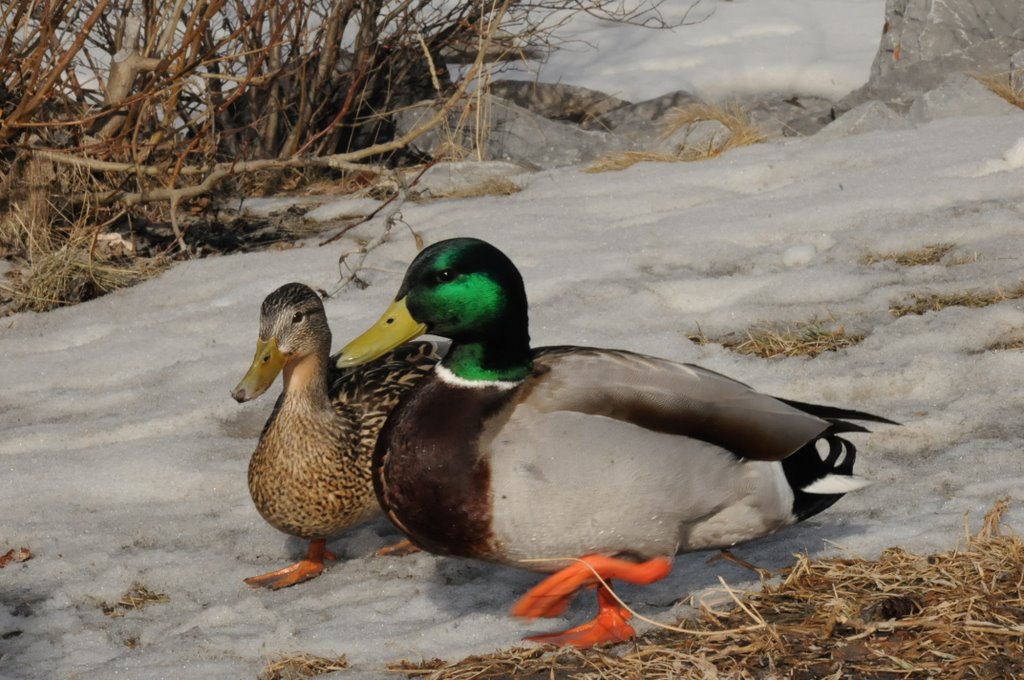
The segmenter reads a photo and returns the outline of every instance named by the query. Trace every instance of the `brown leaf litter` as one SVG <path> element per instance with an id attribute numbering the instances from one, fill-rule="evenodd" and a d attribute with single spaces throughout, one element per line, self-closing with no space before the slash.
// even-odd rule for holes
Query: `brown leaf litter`
<path id="1" fill-rule="evenodd" d="M 26 547 L 22 547 L 18 549 L 11 549 L 2 555 L 0 555 L 0 568 L 4 568 L 11 563 L 21 563 L 32 559 L 33 555 L 31 551 Z"/>

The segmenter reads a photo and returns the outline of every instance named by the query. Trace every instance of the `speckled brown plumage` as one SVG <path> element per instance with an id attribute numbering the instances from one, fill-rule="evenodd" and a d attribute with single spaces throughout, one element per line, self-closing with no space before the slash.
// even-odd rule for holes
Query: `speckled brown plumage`
<path id="1" fill-rule="evenodd" d="M 296 394 L 282 393 L 262 432 L 260 441 L 250 461 L 248 478 L 251 496 L 259 512 L 268 523 L 286 533 L 309 539 L 332 536 L 381 512 L 372 487 L 371 463 L 378 432 L 401 396 L 420 378 L 432 369 L 439 357 L 434 342 L 417 342 L 404 345 L 370 366 L 340 371 L 328 362 L 330 410 L 311 407 L 302 391 Z"/>
<path id="2" fill-rule="evenodd" d="M 259 513 L 269 524 L 286 533 L 311 540 L 307 557 L 290 567 L 246 579 L 247 584 L 277 589 L 312 578 L 324 570 L 324 560 L 335 558 L 326 548 L 326 539 L 380 513 L 371 478 L 372 455 L 379 431 L 399 398 L 433 368 L 445 349 L 446 343 L 420 342 L 406 344 L 371 364 L 353 369 L 338 369 L 330 356 L 331 334 L 321 299 L 307 286 L 293 283 L 281 287 L 266 298 L 261 308 L 260 337 L 250 370 L 231 394 L 241 403 L 259 396 L 283 373 L 284 389 L 263 429 L 249 465 L 248 480 L 251 496 Z"/>

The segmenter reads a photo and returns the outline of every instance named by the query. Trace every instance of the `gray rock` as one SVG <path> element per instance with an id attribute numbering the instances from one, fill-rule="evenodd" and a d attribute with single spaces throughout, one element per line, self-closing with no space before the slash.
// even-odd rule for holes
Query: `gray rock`
<path id="1" fill-rule="evenodd" d="M 623 143 L 629 150 L 652 150 L 658 146 L 659 140 L 666 134 L 666 126 L 664 121 L 627 121 L 610 132 Z"/>
<path id="2" fill-rule="evenodd" d="M 1019 97 L 1024 91 L 1024 49 L 1011 56 L 1010 63 L 1010 83 L 1013 90 Z"/>
<path id="3" fill-rule="evenodd" d="M 464 107 L 458 107 L 449 114 L 446 123 L 426 133 L 413 142 L 413 146 L 421 152 L 432 156 L 475 157 L 478 145 L 483 160 L 501 160 L 519 164 L 531 169 L 550 168 L 585 163 L 605 154 L 629 149 L 629 142 L 605 132 L 584 130 L 574 125 L 553 121 L 494 96 L 486 95 L 480 98 L 483 110 L 477 110 L 478 103 L 475 97 Z M 437 104 L 431 101 L 418 104 L 397 114 L 395 118 L 396 135 L 403 135 L 436 114 Z"/>
<path id="4" fill-rule="evenodd" d="M 645 129 L 645 124 L 659 119 L 674 108 L 680 108 L 700 101 L 689 93 L 684 91 L 677 91 L 653 99 L 620 107 L 591 121 L 584 124 L 585 129 L 606 130 L 613 130 L 622 134 L 629 134 L 628 128 Z"/>
<path id="5" fill-rule="evenodd" d="M 908 116 L 912 122 L 921 123 L 936 119 L 959 116 L 1005 115 L 1022 112 L 1019 108 L 1010 104 L 973 78 L 962 74 L 958 74 L 951 77 L 940 86 L 919 96 L 911 105 Z"/>
<path id="6" fill-rule="evenodd" d="M 647 150 L 683 157 L 690 155 L 699 156 L 724 147 L 732 137 L 732 133 L 728 127 L 718 120 L 702 120 L 682 126 L 659 139 Z"/>
<path id="7" fill-rule="evenodd" d="M 1024 26 L 1024 4 L 1019 0 L 944 0 L 940 3 L 933 0 L 887 0 L 882 39 L 872 67 L 872 79 L 921 61 L 929 61 L 963 51 L 988 40 L 1013 35 Z"/>
<path id="8" fill-rule="evenodd" d="M 613 110 L 629 104 L 629 102 L 596 90 L 578 86 L 527 81 L 502 80 L 492 82 L 489 86 L 489 92 L 493 95 L 509 101 L 532 112 L 550 119 L 585 123 L 593 120 Z"/>
<path id="9" fill-rule="evenodd" d="M 433 197 L 450 195 L 461 192 L 467 192 L 497 180 L 509 180 L 521 186 L 522 182 L 515 182 L 512 178 L 523 175 L 527 170 L 520 165 L 501 161 L 461 161 L 459 162 L 440 162 L 426 171 L 416 185 L 415 189 Z"/>
<path id="10" fill-rule="evenodd" d="M 769 140 L 795 136 L 807 136 L 817 132 L 833 121 L 833 100 L 811 96 L 786 96 L 776 95 L 749 97 L 739 101 L 740 108 L 747 112 L 752 122 L 765 136 Z"/>
<path id="11" fill-rule="evenodd" d="M 868 84 L 851 93 L 837 104 L 838 111 L 847 111 L 866 101 L 880 100 L 902 112 L 921 94 L 940 86 L 952 73 L 993 74 L 1006 72 L 1011 55 L 1019 51 L 1024 43 L 1024 1 L 1015 0 L 887 0 L 883 33 Z"/>
<path id="12" fill-rule="evenodd" d="M 817 133 L 816 138 L 821 139 L 835 139 L 878 130 L 892 130 L 910 127 L 910 123 L 906 118 L 884 103 L 875 101 L 869 101 L 854 108 L 841 116 Z"/>
<path id="13" fill-rule="evenodd" d="M 726 109 L 733 107 L 747 114 L 752 125 L 768 140 L 813 134 L 832 121 L 833 101 L 821 98 L 776 95 L 747 97 L 722 105 Z M 651 100 L 652 105 L 637 105 L 621 108 L 604 117 L 605 121 L 617 117 L 618 123 L 611 131 L 625 138 L 638 149 L 653 150 L 658 147 L 673 109 L 701 103 L 685 93 L 674 93 L 658 100 Z M 678 106 L 668 107 L 664 105 L 669 102 L 676 102 Z"/>
<path id="14" fill-rule="evenodd" d="M 970 47 L 960 52 L 925 61 L 919 61 L 900 69 L 872 79 L 867 84 L 843 98 L 837 105 L 837 110 L 846 111 L 865 101 L 874 100 L 883 101 L 899 111 L 906 111 L 917 96 L 939 86 L 952 74 L 990 74 L 1006 72 L 1010 57 L 1024 40 L 1024 28 L 1017 35 L 991 39 Z"/>
<path id="15" fill-rule="evenodd" d="M 672 111 L 702 102 L 686 92 L 676 91 L 663 96 L 642 102 L 621 107 L 583 126 L 592 129 L 610 130 L 632 150 L 662 152 L 662 142 L 673 126 L 669 118 Z"/>

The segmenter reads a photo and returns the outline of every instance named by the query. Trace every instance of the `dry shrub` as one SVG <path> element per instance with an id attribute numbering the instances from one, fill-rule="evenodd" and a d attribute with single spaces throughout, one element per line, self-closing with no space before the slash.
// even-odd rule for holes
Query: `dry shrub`
<path id="1" fill-rule="evenodd" d="M 575 13 L 583 12 L 614 21 L 665 26 L 655 2 L 607 0 L 473 3 L 310 0 L 306 2 L 188 0 L 167 4 L 111 0 L 60 2 L 10 0 L 0 12 L 5 18 L 0 54 L 0 257 L 14 258 L 19 278 L 5 286 L 0 313 L 76 302 L 136 280 L 151 269 L 98 258 L 94 243 L 116 220 L 170 224 L 178 257 L 201 255 L 179 218 L 209 208 L 215 190 L 263 193 L 297 185 L 319 172 L 380 172 L 381 166 L 423 161 L 408 143 L 467 101 L 481 101 L 490 72 L 519 57 L 534 57 L 560 43 L 554 32 Z M 398 137 L 394 113 L 429 96 L 443 100 L 442 111 Z M 50 183 L 31 176 L 41 159 L 66 168 Z M 62 187 L 61 175 L 78 173 L 81 182 Z M 464 116 L 484 116 L 479 105 L 465 108 Z M 160 220 L 140 206 L 160 204 Z M 459 66 L 461 80 L 454 83 L 449 66 Z M 473 83 L 479 86 L 475 95 L 464 97 Z"/>
<path id="2" fill-rule="evenodd" d="M 8 210 L 0 213 L 0 255 L 11 257 L 16 265 L 11 275 L 0 283 L 0 309 L 7 302 L 9 311 L 44 311 L 59 306 L 88 300 L 115 289 L 130 285 L 161 272 L 168 264 L 164 257 L 135 257 L 134 246 L 115 232 L 105 231 L 111 217 L 122 213 L 87 204 L 72 207 L 61 197 L 93 188 L 91 181 L 84 173 L 58 166 L 44 160 L 32 159 L 26 165 L 23 180 L 12 187 L 13 196 Z"/>
<path id="3" fill-rule="evenodd" d="M 4 282 L 0 283 L 0 292 L 10 304 L 9 311 L 46 311 L 56 307 L 89 300 L 116 289 L 128 286 L 160 273 L 169 265 L 169 259 L 160 257 L 148 258 L 132 257 L 129 245 L 117 234 L 101 234 L 97 229 L 76 223 L 62 240 L 57 240 L 55 231 L 46 236 L 44 230 L 26 228 L 29 247 L 24 267 L 18 270 Z"/>
<path id="4" fill-rule="evenodd" d="M 703 121 L 718 121 L 728 129 L 730 134 L 727 140 L 721 144 L 710 141 L 703 145 L 684 144 L 676 153 L 633 151 L 609 154 L 598 159 L 583 171 L 592 173 L 622 170 L 641 162 L 670 162 L 707 160 L 718 156 L 728 150 L 762 142 L 765 138 L 764 133 L 753 124 L 747 112 L 736 103 L 728 104 L 696 103 L 674 109 L 665 114 L 663 140 L 682 128 Z"/>
<path id="5" fill-rule="evenodd" d="M 1018 535 L 1003 535 L 1000 523 L 1008 505 L 1006 498 L 995 505 L 976 534 L 967 536 L 963 547 L 922 557 L 896 547 L 883 551 L 878 559 L 797 557 L 795 565 L 783 571 L 781 580 L 744 594 L 726 589 L 732 608 L 714 608 L 701 604 L 698 619 L 684 622 L 685 632 L 656 631 L 642 636 L 631 646 L 620 650 L 514 649 L 440 665 L 436 660 L 421 665 L 405 661 L 390 667 L 409 676 L 436 679 L 552 678 L 735 679 L 789 678 L 799 680 L 827 678 L 889 679 L 896 678 L 942 678 L 946 680 L 1009 678 L 1024 675 L 1024 544 Z"/>
<path id="6" fill-rule="evenodd" d="M 113 290 L 131 285 L 165 270 L 170 261 L 162 258 L 132 258 L 123 257 L 107 260 L 95 255 L 94 243 L 95 232 L 89 233 L 84 229 L 76 228 L 65 243 L 51 251 L 37 251 L 33 253 L 30 265 L 11 279 L 9 283 L 0 284 L 0 289 L 10 296 L 13 311 L 29 310 L 42 311 L 91 299 Z"/>
<path id="7" fill-rule="evenodd" d="M 910 301 L 901 303 L 893 302 L 890 306 L 890 311 L 893 316 L 900 317 L 912 314 L 919 315 L 932 311 L 939 311 L 947 307 L 960 306 L 964 307 L 979 308 L 988 306 L 1008 300 L 1024 298 L 1024 281 L 1014 287 L 1009 289 L 978 290 L 972 291 L 948 293 L 916 293 L 912 295 Z"/>
<path id="8" fill-rule="evenodd" d="M 349 664 L 345 655 L 331 659 L 307 653 L 285 654 L 268 664 L 258 676 L 260 680 L 300 680 L 348 668 Z"/>
<path id="9" fill-rule="evenodd" d="M 828 324 L 816 320 L 782 328 L 767 326 L 759 326 L 748 329 L 742 336 L 726 336 L 715 339 L 710 338 L 701 331 L 688 337 L 697 344 L 716 343 L 738 353 L 758 356 L 763 358 L 807 356 L 814 357 L 828 351 L 835 351 L 856 345 L 864 339 L 864 335 L 848 334 L 842 325 Z"/>
<path id="10" fill-rule="evenodd" d="M 890 261 L 902 266 L 911 266 L 932 265 L 940 263 L 943 258 L 953 250 L 955 244 L 949 243 L 935 243 L 926 245 L 920 248 L 903 251 L 893 251 L 881 253 L 869 253 L 861 258 L 861 264 L 869 265 L 885 261 Z"/>
<path id="11" fill-rule="evenodd" d="M 433 157 L 452 161 L 473 160 L 483 160 L 491 128 L 490 98 L 484 96 L 486 89 L 485 85 L 466 98 L 464 102 L 451 116 L 445 118 L 437 128 L 442 141 Z"/>

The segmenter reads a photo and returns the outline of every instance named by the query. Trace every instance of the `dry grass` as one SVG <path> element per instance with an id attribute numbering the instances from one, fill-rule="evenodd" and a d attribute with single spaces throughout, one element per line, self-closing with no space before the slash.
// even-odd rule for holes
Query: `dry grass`
<path id="1" fill-rule="evenodd" d="M 749 328 L 742 337 L 728 336 L 715 339 L 710 338 L 701 331 L 694 335 L 688 336 L 690 340 L 698 344 L 716 343 L 738 353 L 758 356 L 763 358 L 804 356 L 815 357 L 825 352 L 838 350 L 856 345 L 863 340 L 865 336 L 847 333 L 842 325 L 828 324 L 818 321 L 812 321 L 805 323 L 780 329 L 766 326 Z"/>
<path id="2" fill-rule="evenodd" d="M 666 131 L 665 136 L 687 125 L 706 120 L 713 120 L 722 123 L 730 132 L 730 138 L 725 144 L 718 147 L 683 149 L 681 153 L 682 160 L 704 160 L 716 157 L 730 149 L 743 147 L 761 142 L 765 139 L 764 133 L 753 124 L 748 114 L 737 104 L 722 105 L 703 103 L 695 103 L 671 111 L 665 116 Z"/>
<path id="3" fill-rule="evenodd" d="M 853 558 L 812 559 L 798 555 L 795 565 L 783 571 L 781 581 L 748 593 L 726 593 L 736 606 L 726 609 L 702 605 L 699 618 L 684 623 L 688 632 L 657 632 L 641 636 L 631 648 L 587 650 L 514 649 L 446 664 L 436 660 L 418 664 L 405 661 L 390 667 L 411 677 L 454 680 L 509 678 L 548 678 L 739 679 L 784 678 L 797 680 L 856 678 L 865 680 L 903 678 L 983 679 L 1020 677 L 1024 672 L 1024 546 L 1019 536 L 1002 534 L 1000 522 L 1009 502 L 1003 499 L 987 514 L 979 532 L 966 537 L 963 547 L 923 557 L 898 548 L 886 549 L 876 561 Z"/>
<path id="4" fill-rule="evenodd" d="M 1018 89 L 1014 87 L 1007 73 L 995 75 L 974 75 L 973 77 L 995 94 L 1001 97 L 1009 103 L 1020 108 L 1024 108 L 1024 89 Z"/>
<path id="5" fill-rule="evenodd" d="M 870 265 L 885 261 L 890 261 L 902 266 L 913 266 L 932 265 L 940 263 L 943 258 L 953 250 L 955 244 L 949 243 L 936 243 L 926 245 L 917 249 L 897 252 L 869 253 L 861 258 L 861 264 Z"/>
<path id="6" fill-rule="evenodd" d="M 150 277 L 166 268 L 168 261 L 160 259 L 141 259 L 120 264 L 93 259 L 88 249 L 76 247 L 74 240 L 54 251 L 36 254 L 29 268 L 13 279 L 11 284 L 0 284 L 0 288 L 10 296 L 15 311 L 25 310 L 44 311 L 57 307 L 87 300 L 113 290 L 131 285 Z"/>
<path id="7" fill-rule="evenodd" d="M 909 302 L 899 303 L 895 302 L 890 305 L 890 311 L 893 316 L 900 317 L 912 314 L 919 315 L 932 311 L 939 311 L 947 307 L 959 306 L 977 308 L 985 307 L 1008 300 L 1024 298 L 1024 281 L 1010 289 L 979 290 L 955 293 L 929 293 L 913 294 Z"/>
<path id="8" fill-rule="evenodd" d="M 34 160 L 26 164 L 25 181 L 14 188 L 16 195 L 11 208 L 0 215 L 0 255 L 5 251 L 16 259 L 13 273 L 0 283 L 0 307 L 7 301 L 10 311 L 42 311 L 87 300 L 113 290 L 131 285 L 157 274 L 169 266 L 169 259 L 137 257 L 131 245 L 118 234 L 104 231 L 106 226 L 95 212 L 84 210 L 71 220 L 62 207 L 54 205 L 51 198 L 58 193 L 76 193 L 91 186 L 89 179 L 80 172 L 64 169 L 55 170 L 52 163 Z"/>
<path id="9" fill-rule="evenodd" d="M 105 615 L 113 617 L 123 616 L 128 611 L 139 610 L 151 604 L 166 603 L 170 601 L 169 596 L 149 590 L 146 586 L 136 582 L 116 603 L 111 604 L 105 602 L 101 604 L 101 609 Z"/>
<path id="10" fill-rule="evenodd" d="M 450 192 L 437 195 L 431 198 L 459 199 L 492 196 L 503 196 L 512 195 L 522 191 L 522 187 L 514 182 L 505 178 L 493 177 L 474 184 L 456 188 Z"/>
<path id="11" fill-rule="evenodd" d="M 596 173 L 622 170 L 641 162 L 678 162 L 682 160 L 679 156 L 671 154 L 643 151 L 628 151 L 603 156 L 587 167 L 583 168 L 583 172 L 590 173 Z"/>
<path id="12" fill-rule="evenodd" d="M 268 664 L 258 676 L 260 680 L 299 680 L 349 668 L 348 660 L 344 655 L 331 659 L 307 653 L 285 654 Z"/>
<path id="13" fill-rule="evenodd" d="M 988 346 L 986 349 L 993 351 L 1007 351 L 1024 350 L 1024 335 L 1012 337 L 999 341 Z"/>
<path id="14" fill-rule="evenodd" d="M 953 257 L 948 259 L 945 263 L 949 266 L 958 266 L 975 263 L 980 261 L 981 257 L 978 252 L 962 252 Z"/>
<path id="15" fill-rule="evenodd" d="M 610 154 L 600 158 L 583 170 L 589 173 L 619 171 L 641 162 L 672 162 L 705 160 L 717 157 L 728 150 L 762 142 L 765 138 L 764 134 L 752 123 L 748 114 L 736 104 L 721 105 L 705 103 L 696 103 L 670 111 L 665 117 L 664 139 L 681 128 L 701 121 L 712 120 L 721 122 L 730 132 L 728 140 L 722 144 L 709 143 L 703 146 L 686 145 L 676 153 L 664 153 L 644 151 L 633 151 Z"/>

